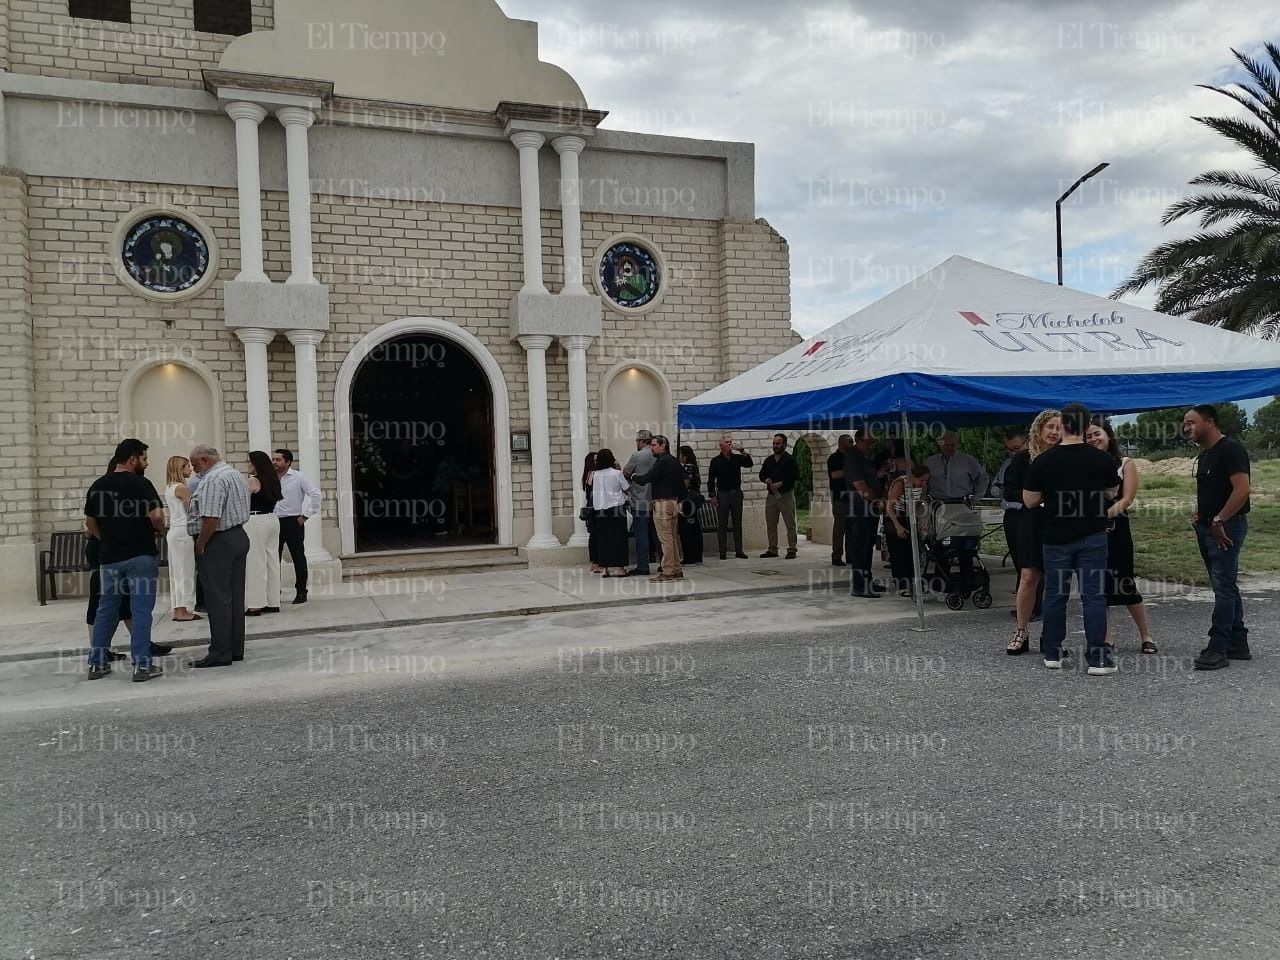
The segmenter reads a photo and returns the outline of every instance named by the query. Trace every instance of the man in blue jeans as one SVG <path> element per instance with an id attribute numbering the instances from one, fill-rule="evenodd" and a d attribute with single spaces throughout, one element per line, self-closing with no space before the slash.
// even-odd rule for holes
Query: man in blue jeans
<path id="1" fill-rule="evenodd" d="M 1105 643 L 1107 625 L 1106 576 L 1108 556 L 1108 502 L 1116 496 L 1118 485 L 1115 459 L 1085 444 L 1084 435 L 1091 419 L 1088 409 L 1081 404 L 1070 404 L 1062 409 L 1063 440 L 1034 459 L 1023 488 L 1023 501 L 1028 510 L 1040 507 L 1044 549 L 1044 584 L 1042 652 L 1046 668 L 1060 670 L 1066 629 L 1066 609 L 1073 571 L 1080 590 L 1087 643 L 1088 674 L 1096 676 L 1113 674 L 1118 670 Z"/>
<path id="2" fill-rule="evenodd" d="M 144 682 L 163 673 L 151 660 L 152 617 L 158 585 L 157 535 L 163 533 L 166 525 L 162 501 L 151 482 L 143 476 L 148 464 L 147 445 L 136 439 L 126 439 L 116 447 L 115 469 L 92 483 L 85 501 L 86 532 L 100 541 L 101 599 L 96 613 L 88 662 L 90 680 L 101 679 L 110 673 L 109 646 L 126 588 L 131 602 L 131 652 L 134 682 Z"/>
<path id="3" fill-rule="evenodd" d="M 1210 405 L 1199 405 L 1187 412 L 1183 421 L 1184 433 L 1202 449 L 1196 463 L 1197 509 L 1192 519 L 1200 552 L 1210 577 L 1215 599 L 1208 645 L 1194 661 L 1195 670 L 1216 670 L 1228 667 L 1230 660 L 1252 660 L 1237 581 L 1240 554 L 1246 538 L 1251 489 L 1250 462 L 1244 445 L 1223 435 L 1218 425 L 1218 410 Z"/>

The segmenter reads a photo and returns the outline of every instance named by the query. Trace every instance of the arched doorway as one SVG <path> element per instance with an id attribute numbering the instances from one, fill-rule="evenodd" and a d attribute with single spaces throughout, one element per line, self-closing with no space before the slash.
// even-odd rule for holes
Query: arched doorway
<path id="1" fill-rule="evenodd" d="M 495 405 L 489 377 L 475 356 L 457 339 L 424 331 L 410 332 L 381 341 L 368 350 L 352 377 L 350 388 L 350 469 L 355 552 L 362 553 L 487 545 L 499 542 L 495 449 Z"/>
<path id="2" fill-rule="evenodd" d="M 654 434 L 667 432 L 671 423 L 672 411 L 669 386 L 658 370 L 639 361 L 626 361 L 614 367 L 602 379 L 601 419 L 600 434 L 602 446 L 610 448 L 623 465 L 635 450 L 635 434 L 641 430 L 648 430 Z"/>
<path id="3" fill-rule="evenodd" d="M 213 377 L 206 369 L 186 360 L 156 360 L 147 362 L 134 369 L 122 384 L 120 394 L 120 437 L 136 437 L 148 444 L 149 465 L 146 476 L 162 492 L 165 487 L 167 460 L 173 456 L 187 457 L 196 443 L 209 443 L 222 448 L 222 402 Z"/>

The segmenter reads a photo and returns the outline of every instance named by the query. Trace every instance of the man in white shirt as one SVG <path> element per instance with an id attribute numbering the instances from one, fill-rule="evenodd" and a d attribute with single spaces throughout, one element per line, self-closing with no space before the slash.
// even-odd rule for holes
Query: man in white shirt
<path id="1" fill-rule="evenodd" d="M 282 498 L 273 510 L 280 523 L 279 552 L 281 556 L 287 545 L 295 571 L 296 594 L 293 603 L 300 604 L 307 602 L 308 572 L 305 543 L 305 522 L 320 512 L 322 492 L 303 474 L 293 468 L 294 455 L 287 449 L 278 449 L 273 452 L 272 460 L 281 483 Z"/>

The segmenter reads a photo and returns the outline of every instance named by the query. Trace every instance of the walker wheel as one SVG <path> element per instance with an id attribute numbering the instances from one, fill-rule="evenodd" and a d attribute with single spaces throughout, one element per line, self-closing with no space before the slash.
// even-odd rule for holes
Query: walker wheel
<path id="1" fill-rule="evenodd" d="M 964 606 L 965 601 L 963 596 L 958 593 L 950 593 L 945 597 L 946 606 L 952 610 L 961 610 Z"/>
<path id="2" fill-rule="evenodd" d="M 991 607 L 993 602 L 992 594 L 985 590 L 979 590 L 972 595 L 972 602 L 976 609 L 987 609 Z"/>

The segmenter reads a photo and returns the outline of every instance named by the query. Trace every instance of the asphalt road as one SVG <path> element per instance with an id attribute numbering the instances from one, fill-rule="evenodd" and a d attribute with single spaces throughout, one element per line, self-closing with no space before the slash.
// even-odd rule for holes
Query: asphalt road
<path id="1" fill-rule="evenodd" d="M 593 652 L 590 619 L 568 626 L 559 654 L 479 673 L 245 692 L 229 703 L 141 699 L 142 685 L 121 684 L 119 702 L 4 717 L 0 732 L 6 774 L 0 811 L 0 956 L 7 958 L 137 958 L 255 960 L 442 958 L 845 958 L 1269 959 L 1280 955 L 1280 740 L 1275 721 L 1280 662 L 1266 599 L 1252 605 L 1256 659 L 1207 676 L 1189 670 L 1208 618 L 1205 604 L 1173 600 L 1159 609 L 1161 657 L 1122 650 L 1120 676 L 1048 673 L 1034 657 L 1004 657 L 1004 614 L 952 614 L 934 633 L 912 634 L 906 622 L 749 635 L 761 618 L 725 619 L 726 640 Z M 644 611 L 650 621 L 679 636 L 680 613 Z"/>

